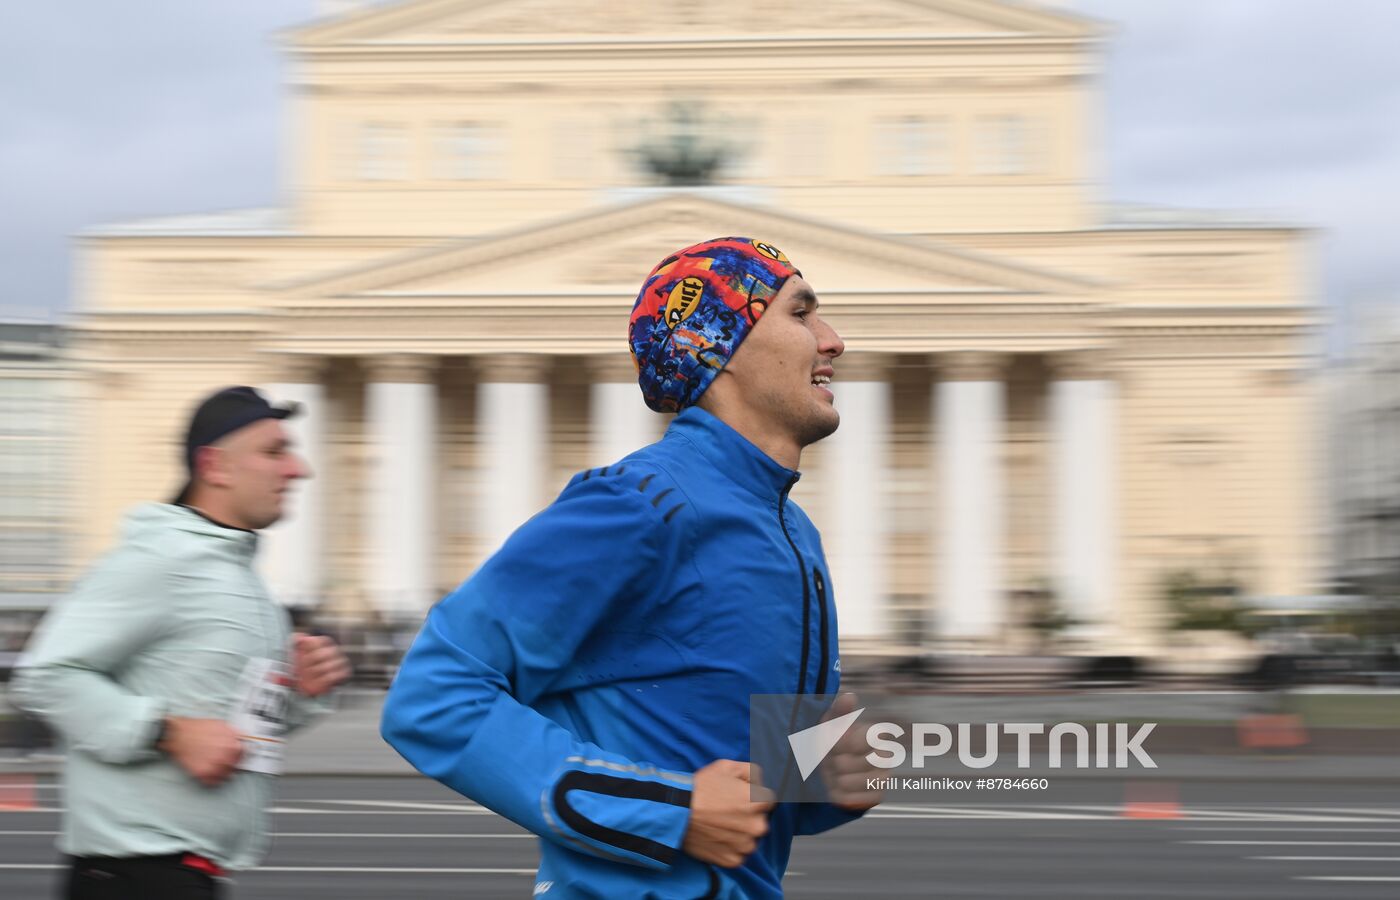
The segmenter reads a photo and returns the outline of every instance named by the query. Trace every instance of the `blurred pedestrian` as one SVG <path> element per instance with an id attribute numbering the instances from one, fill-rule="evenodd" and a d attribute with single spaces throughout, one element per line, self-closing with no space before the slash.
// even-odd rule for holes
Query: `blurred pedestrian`
<path id="1" fill-rule="evenodd" d="M 629 342 L 645 401 L 655 411 L 679 412 L 663 439 L 609 466 L 576 474 L 553 504 L 518 529 L 469 581 L 432 609 L 391 688 L 381 724 L 384 737 L 418 769 L 542 836 L 537 896 L 621 898 L 780 897 L 791 840 L 848 822 L 877 800 L 859 790 L 833 804 L 778 804 L 754 785 L 763 775 L 748 763 L 750 694 L 836 693 L 840 675 L 834 599 L 817 531 L 789 497 L 804 447 L 833 433 L 840 421 L 828 385 L 845 345 L 819 314 L 817 296 L 784 254 L 765 242 L 722 237 L 667 256 L 647 277 L 631 315 Z"/>
<path id="2" fill-rule="evenodd" d="M 279 521 L 291 483 L 310 474 L 281 425 L 297 408 L 274 406 L 250 387 L 221 389 L 198 406 L 189 425 L 184 448 L 189 480 L 174 502 L 142 505 L 127 515 L 120 544 L 100 560 L 43 620 L 19 665 L 13 687 L 17 703 L 47 720 L 67 751 L 64 771 L 66 807 L 59 847 L 69 857 L 63 896 L 80 900 L 218 897 L 225 872 L 257 863 L 269 843 L 265 817 L 275 775 L 280 772 L 284 735 L 325 708 L 321 698 L 350 675 L 345 657 L 329 638 L 291 633 L 287 612 L 270 597 L 253 567 L 259 530 Z"/>

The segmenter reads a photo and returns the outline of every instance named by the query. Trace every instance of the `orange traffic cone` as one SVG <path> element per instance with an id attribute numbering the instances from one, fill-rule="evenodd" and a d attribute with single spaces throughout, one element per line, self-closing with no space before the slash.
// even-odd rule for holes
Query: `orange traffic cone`
<path id="1" fill-rule="evenodd" d="M 1125 787 L 1125 798 L 1121 817 L 1136 819 L 1179 819 L 1184 817 L 1180 802 L 1176 785 L 1165 783 L 1143 783 L 1129 782 Z"/>
<path id="2" fill-rule="evenodd" d="M 31 774 L 0 774 L 0 810 L 32 810 L 37 809 L 35 783 L 35 776 Z"/>
<path id="3" fill-rule="evenodd" d="M 1307 731 L 1300 717 L 1293 714 L 1283 714 L 1269 715 L 1260 714 L 1241 717 L 1237 722 L 1237 732 L 1239 745 L 1246 749 L 1290 749 L 1299 747 L 1308 743 Z"/>

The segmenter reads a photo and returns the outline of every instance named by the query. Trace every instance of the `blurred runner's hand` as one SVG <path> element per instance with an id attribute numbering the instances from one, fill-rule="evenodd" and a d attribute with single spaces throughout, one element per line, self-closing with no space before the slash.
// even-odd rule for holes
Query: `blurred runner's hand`
<path id="1" fill-rule="evenodd" d="M 294 635 L 293 654 L 294 681 L 298 692 L 310 697 L 320 696 L 348 680 L 351 674 L 351 667 L 347 658 L 331 637 L 298 633 Z"/>
<path id="2" fill-rule="evenodd" d="M 774 806 L 771 793 L 761 787 L 761 773 L 758 766 L 733 760 L 717 760 L 696 772 L 693 781 L 690 819 L 681 849 L 696 860 L 730 868 L 739 867 L 756 847 L 758 841 L 768 830 L 767 814 Z M 751 796 L 760 796 L 765 798 L 756 802 Z"/>
<path id="3" fill-rule="evenodd" d="M 235 769 L 243 754 L 243 745 L 237 732 L 224 720 L 178 717 L 170 717 L 165 720 L 165 730 L 158 748 L 167 754 L 191 776 L 207 787 L 214 787 L 226 780 Z"/>
<path id="4" fill-rule="evenodd" d="M 868 789 L 869 782 L 884 775 L 866 759 L 871 751 L 860 728 L 852 727 L 847 730 L 820 766 L 830 802 L 843 809 L 853 812 L 867 811 L 877 805 L 883 800 L 883 791 Z M 837 698 L 823 718 L 825 722 L 856 710 L 856 699 L 853 693 L 844 693 Z"/>

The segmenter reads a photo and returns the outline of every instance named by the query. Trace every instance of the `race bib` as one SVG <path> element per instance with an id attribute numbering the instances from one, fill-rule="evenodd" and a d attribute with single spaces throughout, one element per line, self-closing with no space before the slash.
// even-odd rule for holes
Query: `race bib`
<path id="1" fill-rule="evenodd" d="M 249 660 L 240 678 L 238 699 L 230 725 L 239 733 L 243 746 L 243 754 L 238 766 L 241 770 L 270 775 L 281 775 L 285 742 L 287 707 L 293 682 L 289 668 L 280 662 L 265 658 L 254 658 Z"/>

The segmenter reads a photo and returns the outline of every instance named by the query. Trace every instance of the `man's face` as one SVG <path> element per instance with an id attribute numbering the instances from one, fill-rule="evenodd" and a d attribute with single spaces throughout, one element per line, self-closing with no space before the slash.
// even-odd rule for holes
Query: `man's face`
<path id="1" fill-rule="evenodd" d="M 253 530 L 269 527 L 284 515 L 284 499 L 292 481 L 309 476 L 310 472 L 304 461 L 293 452 L 289 436 L 279 419 L 263 419 L 236 431 L 214 445 L 205 480 L 225 491 L 230 515 L 237 520 L 228 523 Z"/>
<path id="2" fill-rule="evenodd" d="M 797 275 L 787 281 L 729 360 L 721 377 L 733 378 L 738 389 L 734 393 L 753 415 L 754 419 L 794 440 L 800 449 L 833 434 L 840 421 L 828 383 L 834 373 L 831 362 L 845 351 L 841 337 L 818 315 L 818 300 L 810 285 Z"/>

